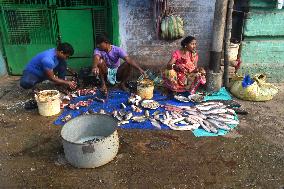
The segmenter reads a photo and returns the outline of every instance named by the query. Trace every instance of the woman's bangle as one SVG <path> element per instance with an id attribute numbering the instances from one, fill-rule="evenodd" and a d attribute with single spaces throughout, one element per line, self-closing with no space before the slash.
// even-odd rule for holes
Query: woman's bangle
<path id="1" fill-rule="evenodd" d="M 175 64 L 170 65 L 173 66 L 170 68 L 174 69 Z"/>

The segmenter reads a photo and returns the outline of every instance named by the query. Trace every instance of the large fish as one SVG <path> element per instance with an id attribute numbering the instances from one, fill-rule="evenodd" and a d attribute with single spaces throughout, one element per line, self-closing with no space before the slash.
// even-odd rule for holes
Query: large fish
<path id="1" fill-rule="evenodd" d="M 161 130 L 161 126 L 157 120 L 151 118 L 149 119 L 152 125 L 156 128 L 160 130 Z"/>
<path id="2" fill-rule="evenodd" d="M 232 129 L 231 128 L 225 124 L 219 121 L 212 119 L 207 119 L 208 122 L 212 124 L 215 128 L 226 130 L 228 131 Z"/>
<path id="3" fill-rule="evenodd" d="M 213 126 L 211 125 L 213 124 L 209 124 L 211 123 L 206 120 L 203 120 L 204 125 L 208 128 L 209 128 L 211 132 L 216 133 L 218 133 L 218 130 Z"/>
<path id="4" fill-rule="evenodd" d="M 239 124 L 239 121 L 237 120 L 225 118 L 218 116 L 207 116 L 211 119 L 212 119 L 216 120 L 220 122 L 222 122 L 226 124 Z"/>

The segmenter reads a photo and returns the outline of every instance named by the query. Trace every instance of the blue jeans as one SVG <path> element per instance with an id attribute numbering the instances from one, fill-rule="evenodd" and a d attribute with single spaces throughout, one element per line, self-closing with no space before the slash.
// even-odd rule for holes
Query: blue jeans
<path id="1" fill-rule="evenodd" d="M 24 70 L 23 75 L 20 80 L 20 86 L 25 89 L 29 89 L 33 88 L 36 84 L 41 82 L 45 80 L 44 78 L 41 78 L 27 71 L 25 71 Z"/>

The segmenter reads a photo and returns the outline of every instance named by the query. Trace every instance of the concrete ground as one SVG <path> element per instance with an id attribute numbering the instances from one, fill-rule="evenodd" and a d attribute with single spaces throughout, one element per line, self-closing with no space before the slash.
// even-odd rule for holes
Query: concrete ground
<path id="1" fill-rule="evenodd" d="M 223 137 L 207 137 L 197 138 L 189 131 L 167 131 L 119 130 L 120 142 L 120 149 L 116 158 L 107 165 L 94 169 L 77 169 L 71 166 L 65 161 L 60 136 L 61 127 L 52 124 L 56 117 L 40 117 L 37 111 L 25 111 L 22 103 L 31 96 L 18 86 L 18 78 L 14 77 L 1 78 L 0 87 L 0 188 L 251 188 L 284 188 L 284 84 L 278 84 L 281 92 L 270 102 L 251 102 L 239 101 L 250 114 L 246 116 L 240 116 L 240 124 L 235 130 Z"/>

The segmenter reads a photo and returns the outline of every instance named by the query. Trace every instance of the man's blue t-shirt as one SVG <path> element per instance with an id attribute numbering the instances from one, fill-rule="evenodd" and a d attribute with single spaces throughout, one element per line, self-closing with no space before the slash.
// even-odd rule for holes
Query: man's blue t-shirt
<path id="1" fill-rule="evenodd" d="M 56 55 L 56 49 L 54 48 L 50 49 L 49 49 L 38 54 L 34 57 L 32 59 L 26 66 L 24 71 L 26 71 L 35 75 L 41 78 L 46 78 L 46 76 L 45 71 L 49 70 L 53 70 L 60 62 Z"/>

